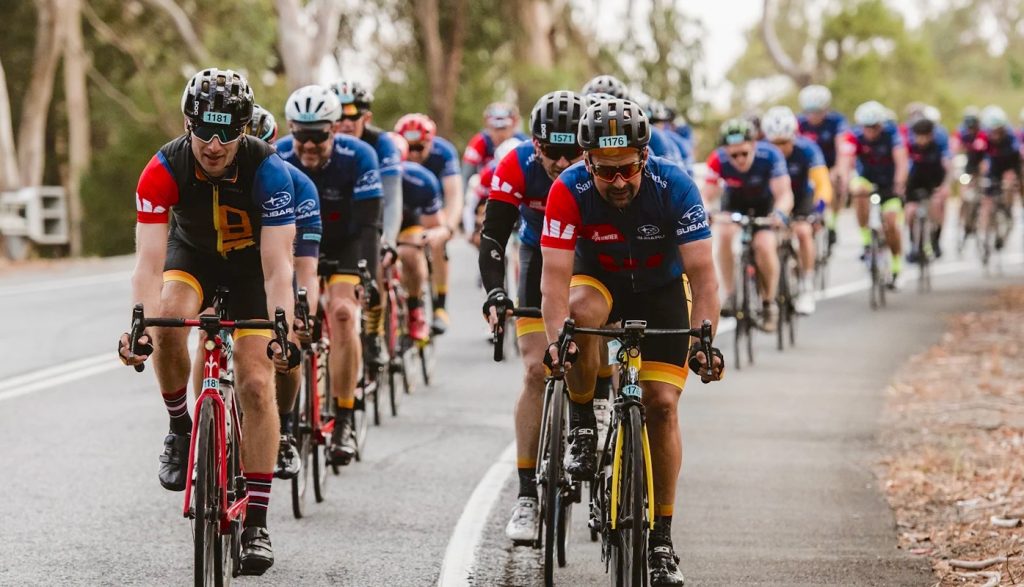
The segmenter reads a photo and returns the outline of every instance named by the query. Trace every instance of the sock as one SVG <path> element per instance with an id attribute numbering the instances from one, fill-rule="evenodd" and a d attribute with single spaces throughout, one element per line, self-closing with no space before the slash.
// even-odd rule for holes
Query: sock
<path id="1" fill-rule="evenodd" d="M 573 429 L 582 427 L 587 428 L 596 428 L 596 418 L 593 408 L 593 397 L 585 403 L 577 403 L 573 401 L 569 402 L 570 410 L 570 427 Z"/>
<path id="2" fill-rule="evenodd" d="M 828 210 L 825 215 L 825 224 L 828 229 L 834 230 L 836 226 L 837 215 L 834 210 Z"/>
<path id="3" fill-rule="evenodd" d="M 902 256 L 900 255 L 890 254 L 891 262 L 891 270 L 894 275 L 900 273 L 902 266 Z"/>
<path id="4" fill-rule="evenodd" d="M 283 435 L 288 435 L 292 434 L 292 417 L 293 415 L 291 411 L 283 413 L 279 413 L 280 425 L 280 433 Z"/>
<path id="5" fill-rule="evenodd" d="M 410 296 L 407 300 L 407 306 L 409 310 L 412 310 L 423 306 L 423 301 L 421 297 L 414 297 Z"/>
<path id="6" fill-rule="evenodd" d="M 861 230 L 861 236 L 862 244 L 866 247 L 870 245 L 871 241 L 871 229 L 868 227 L 861 227 L 860 232 Z"/>
<path id="7" fill-rule="evenodd" d="M 171 394 L 162 396 L 170 419 L 170 431 L 176 434 L 187 434 L 191 432 L 192 426 L 192 421 L 188 412 L 187 401 L 187 387 L 183 388 Z"/>
<path id="8" fill-rule="evenodd" d="M 655 521 L 654 528 L 649 537 L 649 544 L 652 550 L 654 546 L 671 546 L 672 505 L 659 505 L 657 508 L 658 512 L 668 511 L 668 515 L 661 515 L 659 512 L 655 517 Z"/>
<path id="9" fill-rule="evenodd" d="M 364 315 L 365 333 L 373 335 L 382 335 L 384 331 L 384 326 L 382 306 L 368 307 Z"/>
<path id="10" fill-rule="evenodd" d="M 273 473 L 256 473 L 246 472 L 245 476 L 247 491 L 249 498 L 244 526 L 248 528 L 254 526 L 267 527 L 267 512 L 269 505 Z"/>
<path id="11" fill-rule="evenodd" d="M 434 310 L 444 310 L 446 306 L 446 291 L 442 291 L 439 287 L 439 290 L 436 295 L 433 301 L 433 306 Z"/>
<path id="12" fill-rule="evenodd" d="M 347 410 L 351 411 L 354 407 L 355 403 L 355 398 L 335 398 L 336 406 L 338 413 L 340 414 L 342 410 Z"/>
<path id="13" fill-rule="evenodd" d="M 519 488 L 518 497 L 538 498 L 536 479 L 536 472 L 534 466 L 518 467 L 517 469 L 519 484 Z"/>

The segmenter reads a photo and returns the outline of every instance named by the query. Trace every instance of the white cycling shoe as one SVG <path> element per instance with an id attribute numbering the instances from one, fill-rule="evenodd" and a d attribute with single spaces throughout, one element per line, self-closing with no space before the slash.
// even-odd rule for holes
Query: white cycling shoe
<path id="1" fill-rule="evenodd" d="M 812 292 L 806 291 L 797 296 L 794 305 L 795 311 L 800 315 L 807 316 L 813 314 L 816 308 L 816 303 Z"/>
<path id="2" fill-rule="evenodd" d="M 516 544 L 524 544 L 533 543 L 537 538 L 539 518 L 539 508 L 537 498 L 525 497 L 519 497 L 513 510 L 511 518 L 505 529 L 506 536 Z"/>

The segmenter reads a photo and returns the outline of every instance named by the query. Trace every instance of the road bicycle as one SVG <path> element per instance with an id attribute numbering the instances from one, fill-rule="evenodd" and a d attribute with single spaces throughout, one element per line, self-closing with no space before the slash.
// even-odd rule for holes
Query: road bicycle
<path id="1" fill-rule="evenodd" d="M 831 246 L 829 243 L 829 232 L 821 215 L 811 215 L 806 219 L 812 226 L 813 236 L 815 247 L 814 279 L 815 289 L 822 292 L 828 287 L 829 269 L 829 263 L 831 256 Z"/>
<path id="2" fill-rule="evenodd" d="M 437 334 L 431 327 L 429 336 L 424 340 L 413 339 L 407 336 L 404 341 L 403 349 L 413 349 L 420 367 L 420 372 L 424 385 L 429 386 L 433 378 L 435 362 L 435 353 L 434 338 Z M 433 307 L 428 308 L 425 300 L 434 300 L 433 273 L 434 269 L 429 245 L 422 243 L 406 242 L 398 242 L 399 247 L 411 247 L 422 251 L 426 259 L 427 268 L 426 281 L 427 287 L 424 293 L 424 316 L 431 316 L 433 312 Z"/>
<path id="3" fill-rule="evenodd" d="M 198 328 L 204 333 L 202 390 L 196 398 L 192 431 L 189 448 L 183 514 L 192 521 L 194 549 L 194 583 L 198 586 L 224 586 L 244 571 L 241 567 L 241 537 L 248 499 L 242 459 L 241 409 L 235 397 L 231 334 L 236 329 L 272 330 L 280 349 L 288 349 L 287 338 L 288 329 L 284 309 L 276 308 L 274 320 L 230 320 L 227 311 L 228 289 L 218 288 L 213 304 L 214 314 L 202 315 L 195 319 L 162 317 L 146 318 L 142 303 L 133 308 L 130 338 L 133 354 L 148 354 L 137 343 L 147 327 L 170 328 Z M 136 371 L 143 372 L 145 364 L 135 365 Z M 268 344 L 267 355 L 273 355 Z"/>
<path id="4" fill-rule="evenodd" d="M 757 316 L 761 306 L 758 285 L 761 275 L 757 266 L 753 246 L 754 233 L 756 229 L 774 227 L 774 222 L 768 218 L 760 218 L 736 212 L 726 216 L 727 220 L 737 224 L 741 227 L 740 236 L 741 249 L 737 283 L 733 303 L 735 311 L 736 326 L 734 336 L 734 349 L 736 368 L 742 368 L 741 348 L 746 347 L 747 362 L 752 365 L 754 361 L 753 342 L 753 333 L 764 328 Z"/>
<path id="5" fill-rule="evenodd" d="M 929 212 L 931 204 L 931 191 L 923 189 L 919 193 L 916 210 L 910 224 L 910 245 L 918 266 L 918 277 L 917 284 L 919 292 L 923 293 L 931 290 L 931 269 L 934 253 L 931 243 L 932 225 Z"/>
<path id="6" fill-rule="evenodd" d="M 384 344 L 389 360 L 386 370 L 391 416 L 397 416 L 400 396 L 410 394 L 412 390 L 407 369 L 409 349 L 405 342 L 409 340 L 407 296 L 401 284 L 397 266 L 393 265 L 384 269 L 381 295 L 384 302 Z"/>
<path id="7" fill-rule="evenodd" d="M 960 221 L 957 244 L 958 254 L 962 256 L 969 239 L 975 238 L 975 246 L 978 246 L 977 226 L 980 204 L 980 194 L 978 188 L 978 177 L 968 173 L 964 173 L 959 176 L 961 208 L 959 214 Z"/>
<path id="8" fill-rule="evenodd" d="M 803 285 L 802 274 L 794 236 L 789 228 L 779 232 L 779 247 L 778 251 L 780 271 L 776 299 L 779 315 L 776 331 L 777 345 L 777 350 L 784 350 L 786 338 L 791 346 L 795 346 L 797 314 L 796 309 L 796 298 L 803 293 L 800 289 Z"/>
<path id="9" fill-rule="evenodd" d="M 868 266 L 871 282 L 869 290 L 869 301 L 871 309 L 878 309 L 886 305 L 886 290 L 888 285 L 887 281 L 890 274 L 890 253 L 885 240 L 882 217 L 881 204 L 881 196 L 876 192 L 869 195 L 869 206 L 868 225 L 870 232 L 870 240 L 865 260 Z"/>

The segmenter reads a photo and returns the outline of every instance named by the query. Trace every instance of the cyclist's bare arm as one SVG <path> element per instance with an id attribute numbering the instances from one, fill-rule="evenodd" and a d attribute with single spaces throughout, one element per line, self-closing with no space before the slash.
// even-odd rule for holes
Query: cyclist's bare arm
<path id="1" fill-rule="evenodd" d="M 292 286 L 293 274 L 292 254 L 295 235 L 295 225 L 290 224 L 281 226 L 266 226 L 261 228 L 260 249 L 268 311 L 268 316 L 273 317 L 277 307 L 284 308 L 287 318 L 287 324 L 293 324 L 294 298 Z"/>
<path id="2" fill-rule="evenodd" d="M 445 211 L 441 210 L 436 213 L 427 215 L 421 215 L 420 220 L 422 225 L 426 230 L 424 234 L 425 238 L 432 243 L 439 242 L 443 242 L 451 236 L 446 219 Z"/>
<path id="3" fill-rule="evenodd" d="M 790 176 L 788 174 L 777 177 L 771 179 L 769 184 L 774 200 L 774 208 L 781 211 L 786 214 L 790 214 L 794 204 L 794 198 L 791 186 Z"/>
<path id="4" fill-rule="evenodd" d="M 569 315 L 569 289 L 572 276 L 575 253 L 573 250 L 566 250 L 547 247 L 542 247 L 543 263 L 541 282 L 541 289 L 542 299 L 541 308 L 548 342 L 558 340 L 559 332 L 565 320 Z"/>
<path id="5" fill-rule="evenodd" d="M 442 184 L 445 200 L 444 211 L 447 224 L 453 235 L 454 234 L 462 218 L 463 196 L 463 185 L 461 175 L 450 175 L 442 179 Z"/>
<path id="6" fill-rule="evenodd" d="M 690 315 L 690 325 L 699 325 L 705 320 L 711 320 L 713 332 L 717 332 L 718 319 L 720 310 L 720 305 L 716 272 L 712 254 L 712 243 L 711 238 L 679 245 L 679 251 L 691 290 L 692 300 Z"/>
<path id="7" fill-rule="evenodd" d="M 132 296 L 133 304 L 142 303 L 147 314 L 153 316 L 159 316 L 161 293 L 163 285 L 163 272 L 167 250 L 168 224 L 164 223 L 138 223 L 136 227 L 136 263 L 132 278 Z"/>
<path id="8" fill-rule="evenodd" d="M 897 193 L 904 193 L 906 187 L 909 171 L 909 160 L 907 148 L 903 145 L 894 149 L 892 154 L 895 164 L 894 186 L 896 189 Z"/>
<path id="9" fill-rule="evenodd" d="M 704 187 L 701 191 L 704 204 L 706 208 L 710 208 L 712 204 L 718 201 L 722 194 L 722 188 L 719 182 L 715 181 L 716 182 L 705 182 Z"/>

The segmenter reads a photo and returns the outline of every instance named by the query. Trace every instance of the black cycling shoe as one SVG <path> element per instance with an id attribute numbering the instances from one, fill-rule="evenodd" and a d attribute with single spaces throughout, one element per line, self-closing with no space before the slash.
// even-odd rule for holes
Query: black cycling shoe
<path id="1" fill-rule="evenodd" d="M 279 451 L 275 467 L 274 476 L 280 479 L 291 479 L 297 476 L 301 469 L 301 462 L 296 445 L 295 439 L 290 435 L 282 435 L 280 438 Z"/>
<path id="2" fill-rule="evenodd" d="M 160 466 L 158 475 L 160 483 L 165 489 L 172 491 L 181 491 L 185 490 L 187 461 L 191 434 L 177 434 L 170 431 L 164 440 L 164 450 L 159 458 Z"/>
<path id="3" fill-rule="evenodd" d="M 597 435 L 595 428 L 581 426 L 571 430 L 568 437 L 569 449 L 566 455 L 564 464 L 566 472 L 575 479 L 588 480 L 594 476 L 595 470 Z"/>
<path id="4" fill-rule="evenodd" d="M 329 450 L 332 465 L 341 466 L 348 465 L 356 454 L 357 450 L 351 422 L 350 418 L 342 418 L 339 420 L 336 419 L 335 426 L 331 439 Z"/>
<path id="5" fill-rule="evenodd" d="M 240 575 L 260 576 L 274 564 L 273 552 L 267 528 L 258 526 L 244 528 L 241 539 Z"/>
<path id="6" fill-rule="evenodd" d="M 683 587 L 685 579 L 678 566 L 679 558 L 675 554 L 671 545 L 659 545 L 651 547 L 648 557 L 648 563 L 650 571 L 650 581 L 651 587 Z"/>

